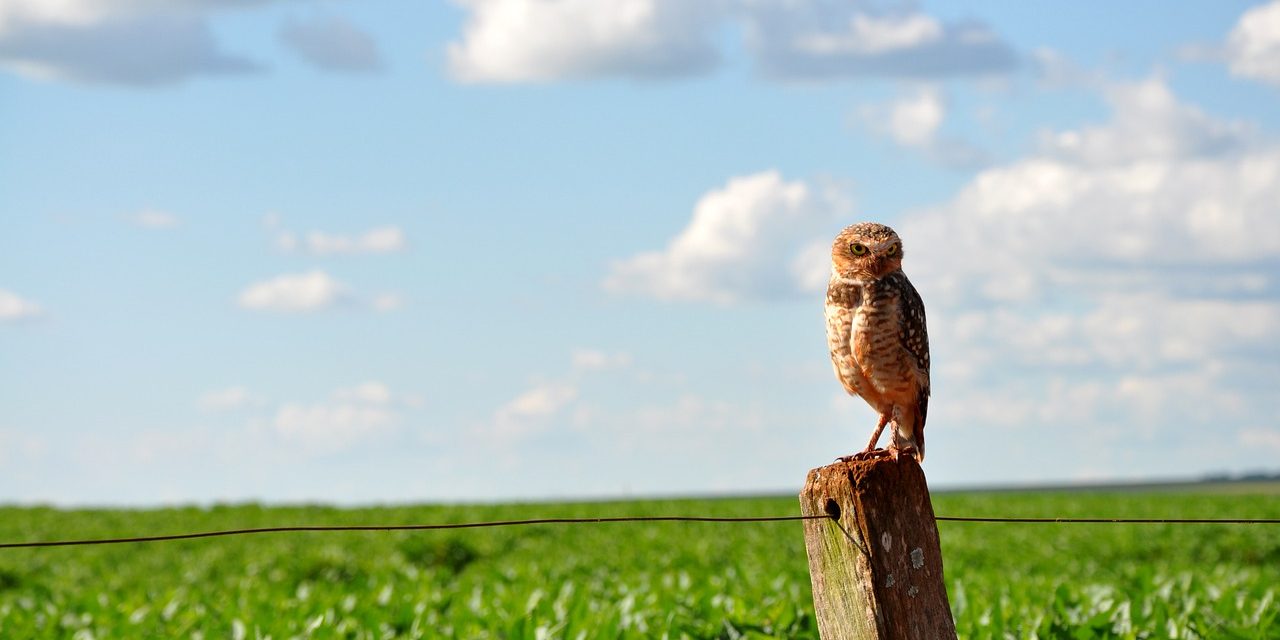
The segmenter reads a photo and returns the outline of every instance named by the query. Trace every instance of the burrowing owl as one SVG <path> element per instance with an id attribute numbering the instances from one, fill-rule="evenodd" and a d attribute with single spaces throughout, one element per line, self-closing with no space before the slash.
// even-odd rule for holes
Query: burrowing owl
<path id="1" fill-rule="evenodd" d="M 928 343 L 924 306 L 920 296 L 901 269 L 903 250 L 901 240 L 893 230 L 883 224 L 864 222 L 847 227 L 837 237 L 832 248 L 832 267 L 825 309 L 829 348 L 836 375 L 848 393 L 862 397 L 879 415 L 879 422 L 866 449 L 852 457 L 913 453 L 920 462 L 924 457 L 924 428 L 930 392 Z M 887 451 L 874 448 L 886 423 L 891 424 L 892 441 Z"/>

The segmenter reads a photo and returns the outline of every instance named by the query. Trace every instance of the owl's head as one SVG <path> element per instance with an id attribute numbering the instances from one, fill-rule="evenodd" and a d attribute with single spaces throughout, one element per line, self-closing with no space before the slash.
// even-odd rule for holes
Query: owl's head
<path id="1" fill-rule="evenodd" d="M 882 224 L 870 222 L 863 222 L 846 227 L 836 238 L 832 248 L 832 261 L 834 272 L 841 277 L 853 279 L 878 279 L 901 268 L 903 250 L 900 238 L 891 228 Z"/>

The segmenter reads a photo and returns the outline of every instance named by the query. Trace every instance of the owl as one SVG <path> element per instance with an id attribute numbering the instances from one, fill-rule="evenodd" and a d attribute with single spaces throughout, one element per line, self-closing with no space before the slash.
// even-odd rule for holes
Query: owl
<path id="1" fill-rule="evenodd" d="M 845 228 L 836 238 L 832 248 L 832 267 L 825 307 L 828 343 L 835 374 L 848 393 L 861 397 L 879 414 L 879 421 L 865 450 L 840 460 L 911 454 L 919 461 L 924 461 L 924 429 L 930 393 L 930 363 L 924 304 L 920 296 L 902 270 L 903 248 L 900 238 L 889 226 L 865 221 Z M 891 425 L 892 440 L 887 450 L 875 449 L 886 423 Z"/>

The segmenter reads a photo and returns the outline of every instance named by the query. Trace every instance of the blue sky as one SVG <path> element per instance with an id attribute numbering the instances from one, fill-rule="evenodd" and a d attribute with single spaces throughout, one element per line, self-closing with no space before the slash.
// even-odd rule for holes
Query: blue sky
<path id="1" fill-rule="evenodd" d="M 927 304 L 934 363 L 927 470 L 934 486 L 1178 477 L 1277 469 L 1280 440 L 1280 2 L 1124 3 L 892 3 L 756 0 L 467 0 L 419 3 L 256 0 L 0 0 L 0 502 L 136 504 L 226 500 L 368 502 L 511 499 L 796 490 L 806 470 L 863 446 L 876 418 L 858 399 L 845 396 L 829 368 L 821 310 L 827 246 L 841 226 L 869 218 L 893 225 L 905 239 L 905 267 Z"/>

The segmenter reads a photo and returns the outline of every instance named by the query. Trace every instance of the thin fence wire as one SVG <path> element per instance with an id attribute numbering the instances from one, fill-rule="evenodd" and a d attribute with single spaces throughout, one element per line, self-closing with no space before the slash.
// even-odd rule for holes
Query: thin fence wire
<path id="1" fill-rule="evenodd" d="M 546 518 L 515 520 L 481 521 L 457 523 L 391 525 L 307 525 L 247 528 L 176 534 L 133 537 L 9 543 L 0 543 L 0 549 L 135 543 L 286 532 L 402 531 L 446 530 L 556 524 L 583 524 L 629 522 L 706 522 L 729 523 L 796 521 L 829 518 L 825 515 L 803 516 L 717 517 L 713 516 L 635 516 L 568 518 Z"/>
<path id="2" fill-rule="evenodd" d="M 128 537 L 0 543 L 1 549 L 60 547 L 153 542 L 287 532 L 329 532 L 418 531 L 487 528 L 558 524 L 589 524 L 639 522 L 681 522 L 748 523 L 836 519 L 829 515 L 794 516 L 723 517 L 711 516 L 635 516 L 568 518 L 548 518 L 428 524 L 384 525 L 306 525 L 248 528 L 174 534 Z M 1045 518 L 936 516 L 934 520 L 942 522 L 997 523 L 1060 523 L 1147 524 L 1280 524 L 1280 519 L 1146 519 L 1124 518 Z"/>
<path id="3" fill-rule="evenodd" d="M 1280 524 L 1280 519 L 1220 519 L 1198 518 L 1169 518 L 1165 519 L 1149 518 L 1041 518 L 1019 517 L 959 517 L 937 516 L 936 521 L 995 523 L 1072 523 L 1135 524 Z"/>

